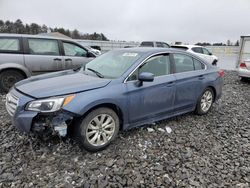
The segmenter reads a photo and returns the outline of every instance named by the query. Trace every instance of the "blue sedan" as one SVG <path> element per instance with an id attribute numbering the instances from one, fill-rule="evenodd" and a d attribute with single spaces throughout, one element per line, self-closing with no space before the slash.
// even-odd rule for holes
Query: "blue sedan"
<path id="1" fill-rule="evenodd" d="M 13 125 L 23 132 L 34 132 L 40 134 L 57 132 L 60 136 L 65 136 L 70 133 L 78 142 L 81 146 L 90 151 L 97 151 L 103 149 L 111 143 L 116 137 L 119 130 L 129 129 L 178 115 L 193 111 L 201 115 L 205 114 L 209 112 L 213 103 L 222 96 L 222 84 L 224 72 L 213 66 L 196 56 L 187 52 L 181 51 L 175 49 L 157 48 L 130 48 L 111 51 L 100 56 L 81 68 L 31 77 L 16 84 L 6 96 L 6 109 L 11 116 Z"/>

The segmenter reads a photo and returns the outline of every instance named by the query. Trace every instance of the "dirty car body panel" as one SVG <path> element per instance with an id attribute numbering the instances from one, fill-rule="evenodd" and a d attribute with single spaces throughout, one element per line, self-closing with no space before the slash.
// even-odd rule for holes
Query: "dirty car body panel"
<path id="1" fill-rule="evenodd" d="M 119 53 L 135 60 L 116 78 L 106 77 L 100 77 L 91 71 L 87 71 L 86 67 L 78 71 L 71 70 L 31 77 L 16 84 L 7 95 L 6 104 L 9 113 L 12 117 L 13 124 L 20 130 L 26 132 L 30 132 L 34 126 L 39 121 L 41 125 L 62 123 L 56 120 L 61 117 L 66 122 L 77 117 L 82 117 L 91 110 L 99 106 L 107 106 L 105 107 L 115 106 L 120 118 L 122 129 L 127 129 L 149 123 L 195 110 L 198 98 L 202 95 L 203 92 L 208 86 L 214 90 L 215 100 L 219 99 L 222 93 L 222 79 L 218 74 L 218 68 L 210 65 L 198 57 L 187 52 L 181 51 L 175 49 L 151 48 L 131 48 L 127 49 L 122 49 L 107 53 L 107 56 L 117 53 Z M 74 97 L 67 105 L 63 106 L 58 110 L 54 112 L 40 112 L 27 110 L 27 104 L 33 101 L 53 98 L 67 95 L 73 95 Z M 161 60 L 156 62 L 162 65 L 162 60 L 168 58 L 168 73 L 159 76 L 155 75 L 153 82 L 139 82 L 138 77 L 137 70 L 152 60 Z M 175 61 L 171 55 L 176 53 L 181 54 L 198 60 L 203 67 L 199 70 L 194 70 L 176 73 Z M 48 118 L 43 123 L 43 118 L 39 119 L 40 116 L 46 117 L 51 117 L 47 123 Z M 119 71 L 117 67 L 117 72 L 112 74 L 118 74 Z M 101 59 L 103 55 L 94 60 Z M 13 97 L 18 100 L 13 102 Z M 156 72 L 162 70 L 152 70 Z"/>

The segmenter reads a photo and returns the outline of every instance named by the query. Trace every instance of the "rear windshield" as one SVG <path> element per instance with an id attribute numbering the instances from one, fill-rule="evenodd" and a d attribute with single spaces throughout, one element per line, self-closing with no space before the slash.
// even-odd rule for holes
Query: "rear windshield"
<path id="1" fill-rule="evenodd" d="M 242 53 L 242 60 L 250 60 L 250 38 L 249 40 L 245 40 L 243 44 Z"/>
<path id="2" fill-rule="evenodd" d="M 142 42 L 140 46 L 143 47 L 154 47 L 154 46 L 153 42 Z"/>
<path id="3" fill-rule="evenodd" d="M 20 49 L 19 39 L 15 38 L 0 38 L 0 51 L 19 51 Z"/>
<path id="4" fill-rule="evenodd" d="M 184 51 L 188 50 L 188 48 L 183 46 L 172 46 L 170 47 L 175 48 L 180 50 L 184 50 Z"/>

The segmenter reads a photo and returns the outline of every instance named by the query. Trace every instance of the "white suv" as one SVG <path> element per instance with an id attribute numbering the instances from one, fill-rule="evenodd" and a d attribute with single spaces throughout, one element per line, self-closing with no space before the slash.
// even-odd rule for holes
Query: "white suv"
<path id="1" fill-rule="evenodd" d="M 217 65 L 218 59 L 219 58 L 214 55 L 207 49 L 201 46 L 193 45 L 173 45 L 170 47 L 174 48 L 181 49 L 189 52 L 195 54 L 201 58 L 205 60 L 211 64 L 213 65 Z"/>

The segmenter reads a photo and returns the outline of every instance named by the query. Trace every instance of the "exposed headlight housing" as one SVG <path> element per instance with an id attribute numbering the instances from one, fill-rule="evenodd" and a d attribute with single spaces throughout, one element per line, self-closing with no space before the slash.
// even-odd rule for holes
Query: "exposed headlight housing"
<path id="1" fill-rule="evenodd" d="M 70 96 L 65 96 L 52 98 L 37 100 L 29 102 L 26 106 L 26 110 L 32 111 L 43 112 L 53 112 L 58 111 L 62 107 L 68 104 L 74 97 L 74 95 L 68 95 Z"/>

